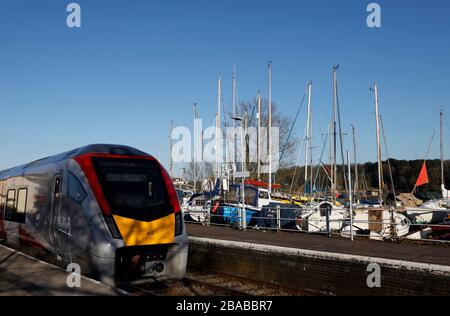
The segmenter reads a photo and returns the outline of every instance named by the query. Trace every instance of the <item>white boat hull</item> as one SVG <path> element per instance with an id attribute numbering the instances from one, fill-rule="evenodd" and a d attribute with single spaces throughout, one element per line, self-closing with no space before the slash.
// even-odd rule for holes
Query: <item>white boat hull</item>
<path id="1" fill-rule="evenodd" d="M 378 212 L 383 212 L 379 222 L 369 221 L 369 210 L 363 210 L 361 211 L 357 211 L 353 219 L 353 227 L 347 226 L 342 229 L 341 236 L 346 237 L 350 237 L 350 228 L 356 236 L 368 232 L 370 237 L 375 238 L 389 238 L 393 232 L 398 237 L 406 236 L 409 232 L 411 221 L 405 216 L 395 211 L 381 210 Z M 391 233 L 391 226 L 392 226 L 393 230 Z M 390 225 L 392 221 L 394 225 Z"/>
<path id="2" fill-rule="evenodd" d="M 304 207 L 301 214 L 301 218 L 297 219 L 297 222 L 301 222 L 296 225 L 297 229 L 302 231 L 315 232 L 327 232 L 328 229 L 327 224 L 327 220 L 326 211 L 324 211 L 325 204 L 330 209 L 328 218 L 329 222 L 329 227 L 330 231 L 339 231 L 343 228 L 345 221 L 348 217 L 348 212 L 346 209 L 332 205 L 333 204 L 326 202 L 322 203 L 313 205 L 305 206 Z"/>
<path id="3" fill-rule="evenodd" d="M 448 204 L 448 201 L 442 200 L 431 200 L 426 202 L 420 207 L 406 207 L 406 211 L 408 218 L 410 218 L 413 223 L 420 224 L 435 224 L 440 223 L 447 219 L 450 214 L 450 209 L 447 208 Z"/>

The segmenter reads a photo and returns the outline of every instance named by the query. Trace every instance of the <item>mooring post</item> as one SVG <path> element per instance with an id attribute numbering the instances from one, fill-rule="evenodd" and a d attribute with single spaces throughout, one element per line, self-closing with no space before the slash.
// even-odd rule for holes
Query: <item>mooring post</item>
<path id="1" fill-rule="evenodd" d="M 327 233 L 328 237 L 331 237 L 330 226 L 330 211 L 332 210 L 332 206 L 331 208 L 327 208 L 326 213 L 326 223 Z"/>
<path id="2" fill-rule="evenodd" d="M 207 212 L 206 221 L 206 225 L 209 226 L 210 226 L 210 222 L 211 210 L 212 205 L 210 203 L 209 207 L 208 205 L 206 205 L 207 207 L 206 214 Z"/>
<path id="3" fill-rule="evenodd" d="M 276 205 L 276 213 L 277 227 L 277 231 L 281 230 L 281 223 L 280 216 L 281 218 L 280 213 L 281 213 L 280 210 L 280 205 Z"/>

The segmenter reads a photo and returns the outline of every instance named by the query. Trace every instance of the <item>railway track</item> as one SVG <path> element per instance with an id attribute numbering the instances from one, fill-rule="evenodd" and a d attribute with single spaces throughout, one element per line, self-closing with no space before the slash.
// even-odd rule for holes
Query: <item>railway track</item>
<path id="1" fill-rule="evenodd" d="M 174 282 L 158 283 L 151 283 L 134 286 L 134 285 L 121 288 L 134 296 L 285 296 L 302 295 L 297 291 L 284 289 L 272 284 L 267 284 L 219 273 L 207 273 L 196 271 L 194 272 L 188 272 L 182 280 Z"/>

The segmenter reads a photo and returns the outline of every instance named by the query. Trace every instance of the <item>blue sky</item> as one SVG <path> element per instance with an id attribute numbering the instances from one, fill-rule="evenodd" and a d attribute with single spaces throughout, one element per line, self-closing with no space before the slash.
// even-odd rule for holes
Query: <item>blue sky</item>
<path id="1" fill-rule="evenodd" d="M 333 64 L 341 64 L 338 75 L 342 122 L 345 132 L 350 131 L 350 123 L 356 124 L 360 161 L 376 160 L 373 96 L 368 87 L 376 79 L 379 83 L 381 112 L 383 116 L 391 157 L 407 159 L 423 158 L 434 128 L 438 126 L 438 109 L 444 109 L 450 116 L 450 2 L 443 0 L 401 0 L 379 1 L 382 9 L 382 28 L 370 30 L 366 25 L 366 5 L 372 1 L 350 0 L 340 1 L 198 0 L 170 1 L 80 0 L 82 28 L 70 30 L 66 25 L 66 6 L 70 1 L 42 0 L 36 1 L 0 0 L 0 105 L 2 110 L 0 130 L 0 170 L 5 168 L 87 144 L 100 142 L 126 144 L 160 157 L 166 165 L 168 160 L 168 131 L 171 118 L 177 125 L 192 126 L 192 103 L 197 101 L 200 114 L 207 123 L 212 122 L 216 104 L 217 77 L 222 75 L 225 106 L 231 105 L 231 76 L 233 65 L 237 65 L 239 100 L 250 100 L 259 88 L 267 96 L 267 61 L 273 61 L 273 99 L 285 115 L 294 116 L 308 80 L 313 80 L 314 140 L 320 146 L 320 133 L 324 131 L 331 117 L 332 86 L 331 71 Z M 306 114 L 303 110 L 296 128 L 297 135 L 302 137 Z M 450 148 L 450 129 L 446 126 L 446 148 Z M 437 137 L 432 150 L 432 157 L 438 157 Z M 345 137 L 345 143 L 350 145 L 350 137 Z"/>

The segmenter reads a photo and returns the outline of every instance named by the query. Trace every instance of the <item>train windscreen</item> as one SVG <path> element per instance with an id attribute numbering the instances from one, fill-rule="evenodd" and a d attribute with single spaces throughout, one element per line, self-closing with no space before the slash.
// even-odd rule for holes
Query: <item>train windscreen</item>
<path id="1" fill-rule="evenodd" d="M 147 221 L 158 219 L 173 213 L 169 201 L 167 191 L 163 177 L 159 168 L 156 162 L 151 160 L 120 159 L 93 158 L 93 163 L 105 196 L 113 214 L 138 220 Z"/>

